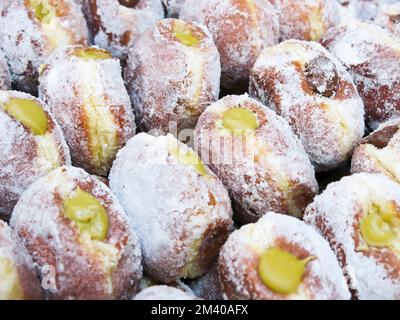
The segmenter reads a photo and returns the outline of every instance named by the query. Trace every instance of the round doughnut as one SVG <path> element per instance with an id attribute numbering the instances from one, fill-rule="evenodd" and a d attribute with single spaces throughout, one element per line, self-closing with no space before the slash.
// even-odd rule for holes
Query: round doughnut
<path id="1" fill-rule="evenodd" d="M 162 3 L 166 11 L 168 17 L 173 17 L 177 18 L 186 0 L 161 0 Z"/>
<path id="2" fill-rule="evenodd" d="M 10 224 L 22 239 L 38 268 L 47 299 L 128 299 L 136 292 L 142 272 L 140 248 L 138 241 L 128 224 L 127 217 L 117 199 L 105 185 L 81 169 L 64 166 L 53 171 L 48 175 L 36 181 L 23 195 L 14 209 Z"/>
<path id="3" fill-rule="evenodd" d="M 334 254 L 325 240 L 314 229 L 298 219 L 288 216 L 269 212 L 253 224 L 248 224 L 231 234 L 221 251 L 218 268 L 224 298 L 234 300 L 350 300 L 350 294 L 343 274 Z"/>
<path id="4" fill-rule="evenodd" d="M 271 110 L 246 95 L 240 96 L 227 96 L 207 108 L 200 118 L 195 130 L 195 146 L 205 164 L 209 165 L 229 190 L 234 206 L 236 218 L 242 223 L 254 222 L 267 211 L 274 210 L 299 217 L 301 217 L 304 209 L 312 200 L 318 189 L 314 170 L 303 147 L 284 119 L 278 116 Z"/>
<path id="5" fill-rule="evenodd" d="M 102 176 L 107 175 L 117 152 L 135 132 L 134 116 L 131 107 L 129 96 L 125 88 L 121 73 L 120 63 L 117 58 L 113 58 L 109 52 L 95 47 L 74 46 L 63 48 L 55 52 L 50 56 L 42 70 L 40 76 L 39 95 L 49 106 L 64 132 L 68 144 L 71 150 L 73 162 L 90 173 Z"/>
<path id="6" fill-rule="evenodd" d="M 86 0 L 83 4 L 85 15 L 87 19 L 93 40 L 95 44 L 110 51 L 114 56 L 126 60 L 129 50 L 146 29 L 150 28 L 159 20 L 164 18 L 164 12 L 160 0 Z"/>
<path id="7" fill-rule="evenodd" d="M 117 196 L 128 214 L 141 242 L 144 270 L 155 279 L 167 283 L 183 278 L 194 278 L 200 276 L 216 261 L 220 248 L 227 238 L 233 226 L 231 205 L 228 193 L 222 184 L 210 170 L 201 162 L 196 153 L 170 135 L 155 137 L 142 132 L 129 141 L 125 147 L 119 152 L 110 173 L 110 187 Z"/>
<path id="8" fill-rule="evenodd" d="M 326 171 L 337 167 L 346 161 L 364 134 L 364 107 L 351 76 L 339 62 L 325 49 L 319 43 L 295 40 L 288 40 L 274 47 L 266 49 L 258 58 L 252 70 L 250 78 L 250 94 L 285 118 L 299 138 L 317 171 Z"/>
<path id="9" fill-rule="evenodd" d="M 0 273 L 1 277 L 0 286 L 0 300 L 38 300 L 43 298 L 40 283 L 32 260 L 22 243 L 7 224 L 0 220 Z"/>
<path id="10" fill-rule="evenodd" d="M 164 285 L 160 285 L 156 286 L 153 286 L 143 290 L 134 297 L 133 300 L 197 300 L 199 299 L 181 290 L 176 288 Z"/>
<path id="11" fill-rule="evenodd" d="M 11 88 L 11 80 L 7 63 L 1 51 L 0 52 L 0 90 L 10 90 Z"/>
<path id="12" fill-rule="evenodd" d="M 379 126 L 378 129 L 362 140 L 359 146 L 355 149 L 352 160 L 351 173 L 357 173 L 363 172 L 372 173 L 380 173 L 384 174 L 396 182 L 400 183 L 400 118 L 396 119 L 390 120 Z"/>
<path id="13" fill-rule="evenodd" d="M 153 29 L 145 33 L 139 40 L 130 54 L 125 71 L 125 78 L 139 128 L 143 131 L 156 130 L 167 134 L 176 129 L 194 128 L 199 116 L 210 103 L 218 100 L 220 81 L 220 64 L 218 51 L 205 27 L 195 23 L 189 23 L 175 19 L 166 19 L 158 22 Z"/>
<path id="14" fill-rule="evenodd" d="M 372 129 L 376 129 L 379 124 L 391 118 L 400 116 L 400 67 L 400 39 L 396 39 L 380 27 L 368 22 L 356 20 L 350 20 L 349 22 L 329 30 L 321 43 L 349 70 L 358 89 L 358 91 L 364 102 L 366 114 L 366 120 L 368 124 Z"/>
<path id="15" fill-rule="evenodd" d="M 309 0 L 305 1 L 291 0 L 270 0 L 275 7 L 279 17 L 280 41 L 291 39 L 295 39 L 313 41 L 319 41 L 327 30 L 340 22 L 340 8 L 336 1 L 330 0 Z"/>
<path id="16" fill-rule="evenodd" d="M 206 300 L 223 300 L 222 289 L 220 283 L 218 271 L 218 266 L 216 262 L 202 277 L 193 280 L 189 282 L 189 286 L 192 290 L 195 296 L 199 297 Z"/>
<path id="17" fill-rule="evenodd" d="M 330 243 L 348 279 L 350 287 L 353 291 L 356 298 L 364 300 L 377 299 L 400 299 L 400 257 L 399 253 L 400 237 L 400 186 L 383 175 L 377 174 L 360 173 L 344 178 L 338 182 L 330 184 L 326 190 L 306 209 L 305 221 L 317 228 L 320 232 Z"/>
<path id="18" fill-rule="evenodd" d="M 186 0 L 180 14 L 180 19 L 191 21 L 195 21 L 206 25 L 212 35 L 221 57 L 222 73 L 221 80 L 222 86 L 229 90 L 246 90 L 247 87 L 250 70 L 260 52 L 265 48 L 277 44 L 278 38 L 278 21 L 275 10 L 269 2 L 264 0 L 210 0 L 206 1 L 192 0 Z"/>
<path id="19" fill-rule="evenodd" d="M 34 181 L 60 166 L 71 163 L 70 154 L 62 132 L 46 105 L 40 100 L 28 94 L 12 91 L 0 91 L 0 206 L 0 217 L 8 218 L 23 191 L 29 187 Z"/>
<path id="20" fill-rule="evenodd" d="M 16 89 L 34 94 L 37 94 L 37 87 L 38 69 L 52 51 L 61 46 L 77 44 L 86 44 L 88 35 L 86 22 L 82 13 L 80 5 L 73 0 L 2 0 L 0 3 L 0 10 L 1 14 L 0 23 L 0 46 L 4 53 L 9 66 L 13 83 Z"/>
<path id="21" fill-rule="evenodd" d="M 400 38 L 400 2 L 398 2 L 391 5 L 386 5 L 381 7 L 375 20 L 376 23 L 380 25 L 386 29 L 397 38 Z"/>

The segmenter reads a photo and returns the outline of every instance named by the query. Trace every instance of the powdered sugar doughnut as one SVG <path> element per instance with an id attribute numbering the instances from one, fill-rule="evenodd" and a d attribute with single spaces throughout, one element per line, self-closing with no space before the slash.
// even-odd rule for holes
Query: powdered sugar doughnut
<path id="1" fill-rule="evenodd" d="M 181 20 L 196 21 L 206 25 L 213 37 L 221 57 L 222 73 L 222 85 L 227 89 L 246 89 L 250 70 L 260 52 L 267 47 L 277 44 L 278 36 L 278 21 L 275 10 L 269 2 L 264 0 L 210 0 L 206 1 L 190 0 L 186 0 L 180 15 Z"/>
<path id="2" fill-rule="evenodd" d="M 352 173 L 364 172 L 375 173 L 380 173 L 384 174 L 396 182 L 400 183 L 400 119 L 394 119 L 386 122 L 370 135 L 362 140 L 359 146 L 355 149 L 352 160 Z"/>
<path id="3" fill-rule="evenodd" d="M 400 260 L 399 256 L 400 194 L 400 186 L 383 175 L 362 173 L 343 178 L 340 182 L 333 183 L 306 209 L 305 221 L 317 228 L 330 243 L 332 248 L 336 253 L 340 263 L 349 280 L 350 287 L 354 290 L 356 298 L 363 299 L 400 299 Z"/>
<path id="4" fill-rule="evenodd" d="M 399 0 L 355 0 L 358 18 L 366 20 L 375 20 L 380 9 L 387 4 L 391 4 L 396 2 Z"/>
<path id="5" fill-rule="evenodd" d="M 87 40 L 87 31 L 86 22 L 82 13 L 80 5 L 73 0 L 2 0 L 0 3 L 0 44 L 9 65 L 13 83 L 18 90 L 25 91 L 35 94 L 37 93 L 37 85 L 38 71 L 39 67 L 53 50 L 64 45 L 81 44 L 86 44 Z"/>
<path id="6" fill-rule="evenodd" d="M 354 18 L 357 16 L 356 5 L 358 0 L 337 0 L 337 1 L 339 4 L 339 13 L 341 18 L 340 20 L 341 22 L 346 21 L 349 19 Z"/>
<path id="7" fill-rule="evenodd" d="M 11 80 L 9 72 L 7 63 L 1 51 L 0 52 L 0 90 L 7 90 L 11 89 Z"/>
<path id="8" fill-rule="evenodd" d="M 52 170 L 65 164 L 70 164 L 70 154 L 61 130 L 47 107 L 42 101 L 27 94 L 14 91 L 0 91 L 0 206 L 0 216 L 7 218 L 11 213 L 22 192 L 29 187 L 32 183 Z"/>
<path id="9" fill-rule="evenodd" d="M 194 278 L 202 275 L 216 259 L 221 246 L 225 241 L 233 226 L 231 206 L 227 191 L 211 171 L 203 165 L 197 155 L 185 145 L 179 142 L 171 135 L 155 137 L 142 133 L 131 139 L 119 153 L 110 173 L 110 185 L 113 192 L 117 195 L 128 214 L 132 224 L 138 234 L 142 247 L 144 269 L 152 277 L 165 283 L 171 282 L 181 278 Z"/>
<path id="10" fill-rule="evenodd" d="M 282 41 L 290 39 L 294 39 L 314 41 L 319 41 L 328 29 L 338 24 L 340 21 L 339 7 L 336 1 L 328 0 L 308 0 L 304 1 L 290 0 L 271 0 L 277 10 L 279 18 L 280 34 L 280 40 Z"/>
<path id="11" fill-rule="evenodd" d="M 49 106 L 64 132 L 68 144 L 70 148 L 74 163 L 91 173 L 102 176 L 107 175 L 117 152 L 135 132 L 134 116 L 132 111 L 129 97 L 125 88 L 121 73 L 120 61 L 112 57 L 109 52 L 92 47 L 74 46 L 60 49 L 50 56 L 41 73 L 40 80 L 39 95 Z"/>
<path id="12" fill-rule="evenodd" d="M 364 111 L 363 104 L 350 75 L 335 57 L 334 57 L 318 43 L 294 40 L 288 40 L 275 47 L 266 49 L 258 58 L 252 70 L 250 78 L 250 94 L 259 99 L 267 106 L 271 108 L 288 121 L 293 130 L 297 134 L 317 171 L 325 171 L 335 168 L 346 161 L 364 134 Z"/>
<path id="13" fill-rule="evenodd" d="M 186 0 L 161 0 L 162 4 L 163 4 L 166 11 L 168 17 L 173 17 L 177 18 Z"/>
<path id="14" fill-rule="evenodd" d="M 378 124 L 395 117 L 400 116 L 400 72 L 400 40 L 393 37 L 381 28 L 371 23 L 356 20 L 352 20 L 347 23 L 334 28 L 330 29 L 323 39 L 323 45 L 338 58 L 341 63 L 349 70 L 353 77 L 354 81 L 358 88 L 358 92 L 364 101 L 367 122 L 372 129 L 376 129 Z"/>
<path id="15" fill-rule="evenodd" d="M 277 210 L 301 218 L 303 209 L 311 202 L 318 188 L 313 167 L 300 142 L 292 132 L 286 121 L 264 106 L 246 95 L 241 96 L 227 96 L 207 108 L 200 118 L 195 131 L 195 145 L 204 163 L 208 164 L 229 190 L 235 207 L 235 213 L 238 220 L 243 223 L 254 222 L 269 210 Z"/>
<path id="16" fill-rule="evenodd" d="M 35 182 L 23 195 L 14 210 L 10 223 L 22 239 L 38 267 L 47 298 L 54 299 L 123 299 L 130 298 L 137 288 L 142 273 L 140 247 L 135 234 L 130 230 L 126 215 L 116 198 L 105 185 L 89 175 L 81 169 L 70 167 L 61 167 Z"/>
<path id="17" fill-rule="evenodd" d="M 128 50 L 143 33 L 146 29 L 150 28 L 159 20 L 164 18 L 163 6 L 159 0 L 89 0 L 84 2 L 84 11 L 89 24 L 93 40 L 95 44 L 110 51 L 115 56 L 123 59 L 127 58 Z"/>
<path id="18" fill-rule="evenodd" d="M 219 277 L 218 270 L 218 266 L 216 262 L 202 277 L 192 280 L 189 285 L 193 292 L 196 296 L 206 300 L 223 300 L 222 290 Z"/>
<path id="19" fill-rule="evenodd" d="M 135 296 L 133 300 L 198 300 L 197 298 L 179 289 L 172 287 L 164 285 L 157 286 L 153 286 L 142 291 Z"/>
<path id="20" fill-rule="evenodd" d="M 400 2 L 394 3 L 396 4 L 382 6 L 378 13 L 377 17 L 375 20 L 376 23 L 387 29 L 390 33 L 394 35 L 395 37 L 400 38 Z"/>
<path id="21" fill-rule="evenodd" d="M 311 227 L 299 220 L 288 216 L 269 212 L 254 224 L 247 225 L 231 234 L 221 251 L 219 262 L 219 274 L 225 299 L 268 300 L 350 300 L 350 294 L 344 277 L 334 254 L 331 250 L 328 243 Z"/>
<path id="22" fill-rule="evenodd" d="M 18 238 L 7 224 L 0 220 L 0 273 L 1 277 L 0 286 L 0 300 L 37 300 L 43 298 L 41 288 L 33 262 L 26 249 Z"/>
<path id="23" fill-rule="evenodd" d="M 171 132 L 175 127 L 179 130 L 187 128 L 194 128 L 199 116 L 210 103 L 218 99 L 220 82 L 220 64 L 218 51 L 205 27 L 195 23 L 187 23 L 183 21 L 174 19 L 166 19 L 158 22 L 155 27 L 144 34 L 131 52 L 125 70 L 125 78 L 140 130 L 147 131 L 154 129 L 159 130 L 165 133 Z"/>

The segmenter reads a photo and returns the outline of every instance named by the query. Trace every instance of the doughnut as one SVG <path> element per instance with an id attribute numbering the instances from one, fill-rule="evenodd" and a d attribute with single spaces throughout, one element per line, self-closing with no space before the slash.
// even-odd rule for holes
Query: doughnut
<path id="1" fill-rule="evenodd" d="M 11 228 L 4 222 L 0 220 L 0 273 L 1 277 L 0 286 L 0 300 L 39 300 L 43 298 L 40 283 L 33 262 L 26 249 Z"/>
<path id="2" fill-rule="evenodd" d="M 125 71 L 125 78 L 139 128 L 143 131 L 155 130 L 164 133 L 172 133 L 175 127 L 179 130 L 186 129 L 194 129 L 199 116 L 210 103 L 218 100 L 220 81 L 220 64 L 218 51 L 206 28 L 196 23 L 189 23 L 175 19 L 166 19 L 158 22 L 152 30 L 148 30 L 138 41 L 134 48 L 130 53 Z"/>
<path id="3" fill-rule="evenodd" d="M 222 184 L 210 170 L 201 162 L 196 153 L 171 135 L 155 137 L 145 133 L 140 133 L 130 140 L 124 148 L 119 152 L 110 172 L 109 178 L 111 189 L 120 200 L 128 215 L 134 228 L 138 234 L 142 249 L 144 271 L 153 278 L 166 284 L 183 278 L 195 278 L 200 276 L 216 261 L 220 248 L 227 238 L 233 226 L 231 205 L 228 193 Z"/>
<path id="4" fill-rule="evenodd" d="M 202 277 L 193 280 L 189 282 L 189 286 L 192 290 L 195 296 L 199 297 L 206 300 L 223 300 L 223 296 L 219 278 L 218 271 L 218 266 L 216 262 Z"/>
<path id="5" fill-rule="evenodd" d="M 400 38 L 400 2 L 397 2 L 397 3 L 390 5 L 383 6 L 379 11 L 376 19 L 375 20 L 376 23 L 387 29 L 390 33 L 394 35 L 395 37 Z"/>
<path id="6" fill-rule="evenodd" d="M 354 0 L 356 7 L 357 11 L 357 15 L 359 19 L 368 20 L 375 20 L 381 8 L 387 4 L 391 4 L 396 2 L 399 0 Z"/>
<path id="7" fill-rule="evenodd" d="M 387 176 L 396 182 L 400 183 L 400 119 L 398 118 L 386 122 L 370 135 L 362 140 L 359 146 L 355 149 L 352 160 L 351 173 L 357 173 L 363 172 L 372 173 L 380 173 Z"/>
<path id="8" fill-rule="evenodd" d="M 179 17 L 184 20 L 195 21 L 206 25 L 212 35 L 219 52 L 221 59 L 222 71 L 221 82 L 223 87 L 230 90 L 237 90 L 244 91 L 247 87 L 250 70 L 260 52 L 265 48 L 277 44 L 279 32 L 278 19 L 275 11 L 269 1 L 261 0 L 210 0 L 206 1 L 192 0 L 186 0 Z"/>
<path id="9" fill-rule="evenodd" d="M 37 91 L 37 87 L 38 71 L 41 65 L 52 51 L 61 46 L 77 44 L 86 44 L 88 36 L 87 26 L 79 4 L 72 0 L 2 0 L 0 3 L 0 46 L 4 53 L 9 66 L 13 83 L 16 89 L 21 91 L 25 91 L 36 95 Z"/>
<path id="10" fill-rule="evenodd" d="M 173 17 L 177 18 L 186 0 L 161 0 L 162 3 L 166 11 L 168 17 Z"/>
<path id="11" fill-rule="evenodd" d="M 335 0 L 309 0 L 305 1 L 291 0 L 269 0 L 275 7 L 278 13 L 280 32 L 280 41 L 295 39 L 313 41 L 319 41 L 327 30 L 340 22 L 339 6 Z"/>
<path id="12" fill-rule="evenodd" d="M 128 93 L 125 88 L 121 73 L 120 63 L 117 58 L 113 58 L 109 52 L 95 47 L 73 46 L 59 49 L 51 55 L 41 70 L 39 90 L 39 96 L 48 104 L 64 133 L 71 152 L 73 163 L 91 173 L 100 176 L 106 176 L 118 150 L 124 145 L 127 140 L 135 134 L 136 127 Z"/>
<path id="13" fill-rule="evenodd" d="M 155 279 L 148 275 L 144 272 L 141 281 L 140 279 L 139 289 L 138 291 L 140 292 L 148 288 L 155 286 L 163 285 L 165 284 Z M 180 280 L 176 280 L 176 281 L 168 283 L 168 286 L 176 288 L 185 292 L 191 295 L 195 295 L 194 294 L 191 288 L 182 281 Z"/>
<path id="14" fill-rule="evenodd" d="M 348 279 L 349 285 L 354 293 L 354 297 L 363 300 L 375 300 L 400 299 L 400 258 L 399 254 L 400 214 L 400 186 L 385 176 L 379 174 L 359 173 L 345 178 L 329 185 L 327 189 L 306 209 L 305 221 L 318 229 L 323 236 L 329 241 Z"/>
<path id="15" fill-rule="evenodd" d="M 153 286 L 143 290 L 134 297 L 133 300 L 198 300 L 197 298 L 179 289 L 165 285 L 159 285 L 157 286 Z"/>
<path id="16" fill-rule="evenodd" d="M 295 40 L 288 40 L 274 47 L 269 48 L 261 53 L 252 70 L 250 78 L 250 95 L 260 100 L 286 119 L 299 138 L 317 171 L 325 171 L 335 168 L 346 161 L 364 134 L 364 107 L 351 76 L 339 62 L 326 50 L 319 43 Z"/>
<path id="17" fill-rule="evenodd" d="M 23 191 L 39 178 L 45 175 L 55 168 L 71 163 L 70 154 L 60 127 L 55 121 L 47 106 L 40 100 L 28 94 L 12 91 L 0 91 L 0 206 L 0 217 L 8 218 Z"/>
<path id="18" fill-rule="evenodd" d="M 9 72 L 7 63 L 4 56 L 0 50 L 0 90 L 10 90 L 11 88 L 11 80 Z"/>
<path id="19" fill-rule="evenodd" d="M 81 169 L 64 166 L 53 171 L 30 186 L 24 193 L 17 204 L 11 217 L 10 224 L 22 239 L 38 268 L 47 299 L 129 299 L 136 291 L 142 273 L 140 247 L 136 236 L 129 226 L 126 214 L 116 198 L 106 186 Z"/>
<path id="20" fill-rule="evenodd" d="M 400 116 L 400 72 L 400 39 L 397 39 L 378 26 L 368 22 L 355 20 L 351 20 L 347 23 L 331 29 L 327 32 L 322 42 L 323 46 L 327 48 L 349 71 L 352 75 L 354 81 L 358 88 L 358 91 L 364 102 L 367 123 L 371 129 L 376 129 L 379 124 L 391 118 Z"/>
<path id="21" fill-rule="evenodd" d="M 160 0 L 88 0 L 83 3 L 84 12 L 86 16 L 93 41 L 98 46 L 108 50 L 117 58 L 126 59 L 129 50 L 146 29 L 150 28 L 159 20 L 164 18 L 164 12 Z"/>
<path id="22" fill-rule="evenodd" d="M 224 298 L 234 300 L 350 300 L 350 294 L 346 281 L 338 262 L 328 243 L 312 227 L 297 219 L 289 216 L 269 212 L 253 224 L 249 224 L 232 233 L 222 248 L 218 264 L 218 269 Z"/>
<path id="23" fill-rule="evenodd" d="M 207 108 L 200 118 L 195 130 L 194 141 L 195 147 L 202 159 L 221 180 L 228 189 L 233 202 L 236 219 L 242 223 L 254 222 L 266 212 L 272 210 L 278 211 L 298 217 L 302 216 L 303 210 L 312 200 L 318 189 L 314 171 L 309 159 L 300 142 L 293 133 L 285 120 L 255 100 L 250 98 L 246 94 L 241 96 L 227 96 Z"/>

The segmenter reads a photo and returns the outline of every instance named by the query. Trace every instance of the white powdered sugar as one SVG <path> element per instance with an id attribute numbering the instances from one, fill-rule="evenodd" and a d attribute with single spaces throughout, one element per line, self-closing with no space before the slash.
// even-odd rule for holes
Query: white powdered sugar
<path id="1" fill-rule="evenodd" d="M 164 285 L 157 286 L 153 286 L 142 291 L 133 298 L 133 300 L 197 300 L 197 298 L 177 288 L 172 287 Z"/>
<path id="2" fill-rule="evenodd" d="M 400 2 L 397 2 L 397 3 L 385 5 L 381 7 L 375 20 L 376 23 L 385 28 L 393 35 L 398 38 L 400 38 Z"/>
<path id="3" fill-rule="evenodd" d="M 117 199 L 103 183 L 91 176 L 81 169 L 65 166 L 53 171 L 48 175 L 40 179 L 25 192 L 16 206 L 11 217 L 10 224 L 19 235 L 28 249 L 39 269 L 43 287 L 48 298 L 65 299 L 95 299 L 130 298 L 137 288 L 142 274 L 140 245 L 137 238 L 129 226 L 127 217 Z M 78 187 L 94 196 L 106 210 L 109 222 L 107 236 L 103 241 L 93 240 L 84 233 L 81 233 L 75 224 L 64 215 L 63 200 L 71 196 Z"/>
<path id="4" fill-rule="evenodd" d="M 152 27 L 159 20 L 164 18 L 163 8 L 160 0 L 141 0 L 132 8 L 121 5 L 117 0 L 91 0 L 84 4 L 86 15 L 92 30 L 92 36 L 95 44 L 112 52 L 117 57 L 126 59 L 128 51 L 146 30 Z"/>
<path id="5" fill-rule="evenodd" d="M 232 227 L 232 212 L 227 191 L 209 169 L 205 168 L 206 176 L 201 175 L 192 165 L 186 165 L 177 160 L 176 148 L 186 152 L 192 152 L 183 144 L 179 142 L 171 135 L 154 137 L 144 133 L 140 133 L 129 141 L 125 147 L 119 152 L 110 174 L 110 187 L 118 197 L 129 216 L 130 221 L 139 236 L 142 247 L 144 268 L 146 272 L 156 279 L 167 283 L 181 278 L 200 276 L 216 259 L 221 241 L 225 241 Z M 204 250 L 210 245 L 210 240 L 215 248 L 208 251 L 205 261 L 200 250 L 202 246 Z"/>
<path id="6" fill-rule="evenodd" d="M 244 299 L 259 299 L 263 300 L 276 299 L 302 300 L 306 299 L 321 300 L 350 300 L 350 294 L 344 277 L 334 254 L 325 240 L 311 227 L 296 218 L 274 213 L 268 211 L 256 224 L 249 224 L 234 232 L 222 248 L 219 261 L 219 271 L 223 290 L 225 298 Z M 311 256 L 316 257 L 307 264 L 307 270 L 297 291 L 286 295 L 276 293 L 268 288 L 262 281 L 258 273 L 259 258 L 265 250 L 276 247 L 288 251 L 295 255 L 299 255 L 303 259 Z"/>
<path id="7" fill-rule="evenodd" d="M 0 201 L 0 212 L 7 216 L 11 213 L 14 206 L 23 191 L 29 187 L 32 183 L 52 170 L 65 164 L 68 165 L 71 163 L 70 154 L 62 132 L 60 128 L 54 119 L 46 104 L 28 94 L 14 91 L 0 91 Z M 27 99 L 35 101 L 40 104 L 43 109 L 46 113 L 48 118 L 48 131 L 42 136 L 33 135 L 27 128 L 6 113 L 2 107 L 12 99 Z"/>
<path id="8" fill-rule="evenodd" d="M 8 66 L 3 54 L 0 49 L 0 90 L 10 90 L 11 88 L 11 80 L 9 71 Z"/>
<path id="9" fill-rule="evenodd" d="M 317 197 L 313 203 L 306 209 L 305 221 L 319 229 L 322 234 L 330 243 L 337 255 L 347 276 L 351 287 L 355 291 L 357 299 L 400 299 L 399 255 L 396 249 L 380 248 L 373 248 L 367 251 L 359 249 L 364 241 L 359 229 L 360 220 L 367 214 L 373 205 L 385 205 L 392 202 L 397 208 L 400 204 L 400 186 L 382 175 L 361 173 L 344 178 L 338 182 L 330 184 L 324 193 Z"/>
<path id="10" fill-rule="evenodd" d="M 324 171 L 335 168 L 346 161 L 364 134 L 364 106 L 350 75 L 335 57 L 317 43 L 293 40 L 283 42 L 277 46 L 264 50 L 257 60 L 253 68 L 250 79 L 250 94 L 259 99 L 267 106 L 271 108 L 288 121 L 294 131 L 298 136 L 317 171 Z M 312 84 L 313 78 L 316 83 Z"/>
<path id="11" fill-rule="evenodd" d="M 0 18 L 0 46 L 4 53 L 10 68 L 12 79 L 16 86 L 21 90 L 33 93 L 37 93 L 37 85 L 38 69 L 46 57 L 55 47 L 67 44 L 84 44 L 87 40 L 87 29 L 85 20 L 81 11 L 80 5 L 71 0 L 65 0 L 62 4 L 62 8 L 63 16 L 57 17 L 57 22 L 52 22 L 52 24 L 41 24 L 26 6 L 27 1 L 19 0 L 3 0 L 0 4 L 0 10 L 3 14 Z M 59 32 L 55 37 L 55 31 Z"/>
<path id="12" fill-rule="evenodd" d="M 400 76 L 398 70 L 400 70 L 400 40 L 392 36 L 379 26 L 363 21 L 353 19 L 348 22 L 331 29 L 327 33 L 323 40 L 323 44 L 350 72 L 361 96 L 363 98 L 366 110 L 366 115 L 369 126 L 375 129 L 379 123 L 391 118 L 396 117 L 400 115 Z"/>
<path id="13" fill-rule="evenodd" d="M 195 131 L 195 145 L 204 162 L 214 171 L 229 190 L 232 198 L 238 207 L 236 213 L 241 220 L 247 221 L 255 221 L 266 212 L 270 210 L 278 211 L 298 216 L 302 216 L 302 210 L 312 199 L 318 188 L 313 167 L 298 138 L 294 135 L 286 121 L 260 103 L 246 95 L 240 96 L 227 96 L 207 108 L 200 118 Z M 256 115 L 259 126 L 254 132 L 244 136 L 235 136 L 223 126 L 223 115 L 225 111 L 237 107 L 249 109 Z"/>
<path id="14" fill-rule="evenodd" d="M 116 154 L 126 141 L 134 135 L 136 127 L 129 97 L 125 88 L 121 73 L 120 61 L 115 58 L 97 60 L 79 58 L 74 52 L 88 49 L 85 47 L 73 46 L 62 48 L 54 52 L 49 58 L 40 77 L 39 95 L 49 106 L 64 132 L 66 140 L 70 147 L 73 161 L 91 173 L 99 175 L 106 175 Z M 96 50 L 96 46 L 90 48 Z"/>
<path id="15" fill-rule="evenodd" d="M 278 21 L 275 10 L 269 2 L 262 0 L 243 1 L 221 0 L 204 1 L 192 0 L 187 0 L 180 14 L 180 18 L 184 20 L 195 21 L 206 25 L 212 35 L 221 57 L 222 73 L 222 86 L 232 89 L 238 87 L 246 86 L 251 68 L 260 52 L 265 48 L 276 44 L 278 39 Z"/>
<path id="16" fill-rule="evenodd" d="M 146 132 L 152 129 L 159 130 L 165 133 L 172 131 L 170 127 L 176 127 L 180 130 L 187 128 L 194 128 L 200 115 L 208 105 L 218 99 L 220 83 L 221 67 L 218 51 L 206 27 L 196 23 L 188 23 L 173 19 L 166 19 L 157 23 L 155 27 L 144 34 L 130 52 L 129 58 L 125 70 L 125 77 L 139 128 Z M 193 46 L 183 44 L 174 35 L 174 30 L 178 26 L 189 31 L 200 42 Z"/>

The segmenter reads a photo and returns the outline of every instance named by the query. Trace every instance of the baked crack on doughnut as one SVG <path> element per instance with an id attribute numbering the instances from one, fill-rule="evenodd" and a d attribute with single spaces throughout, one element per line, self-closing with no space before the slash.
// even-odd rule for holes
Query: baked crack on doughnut
<path id="1" fill-rule="evenodd" d="M 400 186 L 385 176 L 380 174 L 359 173 L 345 178 L 329 185 L 327 189 L 306 209 L 305 221 L 318 229 L 323 236 L 329 241 L 332 248 L 335 252 L 356 298 L 363 300 L 388 299 L 399 299 L 400 295 L 400 241 Z"/>
<path id="2" fill-rule="evenodd" d="M 319 235 L 317 231 L 298 219 L 284 215 L 268 212 L 254 224 L 248 224 L 231 234 L 221 251 L 218 268 L 224 299 L 242 300 L 350 300 L 350 294 L 343 274 L 334 254 L 326 241 Z"/>
<path id="3" fill-rule="evenodd" d="M 23 241 L 38 268 L 47 299 L 129 299 L 136 292 L 142 273 L 140 247 L 138 241 L 129 224 L 128 219 L 117 199 L 105 185 L 81 169 L 65 166 L 55 170 L 32 185 L 24 194 L 14 209 L 10 224 Z"/>
<path id="4" fill-rule="evenodd" d="M 260 103 L 246 95 L 240 96 L 228 96 L 209 106 L 201 116 L 195 130 L 195 147 L 202 159 L 221 180 L 228 189 L 234 205 L 236 219 L 242 223 L 254 222 L 270 209 L 298 217 L 302 216 L 303 210 L 313 198 L 318 191 L 314 169 L 303 147 L 284 119 L 280 117 Z"/>
<path id="5" fill-rule="evenodd" d="M 129 98 L 122 79 L 120 62 L 107 51 L 95 47 L 73 46 L 59 49 L 51 55 L 41 70 L 39 91 L 39 95 L 49 106 L 64 132 L 68 144 L 71 150 L 73 162 L 87 171 L 100 176 L 106 176 L 118 151 L 135 133 L 136 128 Z"/>
<path id="6" fill-rule="evenodd" d="M 364 110 L 362 101 L 352 80 L 351 76 L 340 63 L 340 62 L 318 43 L 295 40 L 288 40 L 274 47 L 264 50 L 257 60 L 252 70 L 250 78 L 250 94 L 285 118 L 299 138 L 317 171 L 326 171 L 338 167 L 349 159 L 354 149 L 364 134 Z"/>
<path id="7" fill-rule="evenodd" d="M 167 284 L 182 278 L 195 278 L 203 275 L 217 259 L 220 248 L 227 238 L 233 227 L 231 203 L 226 189 L 218 179 L 201 161 L 196 153 L 171 135 L 155 137 L 142 132 L 129 141 L 119 153 L 110 173 L 110 186 L 121 202 L 129 216 L 133 226 L 139 236 L 142 248 L 144 270 L 152 277 Z"/>
<path id="8" fill-rule="evenodd" d="M 88 33 L 85 19 L 81 11 L 81 6 L 73 0 L 2 0 L 0 3 L 0 10 L 1 14 L 0 23 L 0 47 L 4 53 L 10 69 L 13 84 L 17 90 L 25 91 L 36 95 L 38 83 L 38 71 L 40 67 L 44 62 L 49 54 L 58 48 L 66 45 L 87 44 Z"/>
<path id="9" fill-rule="evenodd" d="M 62 132 L 48 108 L 42 101 L 28 94 L 14 91 L 0 91 L 0 209 L 0 216 L 7 219 L 11 214 L 14 206 L 23 192 L 36 180 L 58 167 L 71 164 L 70 154 Z"/>

